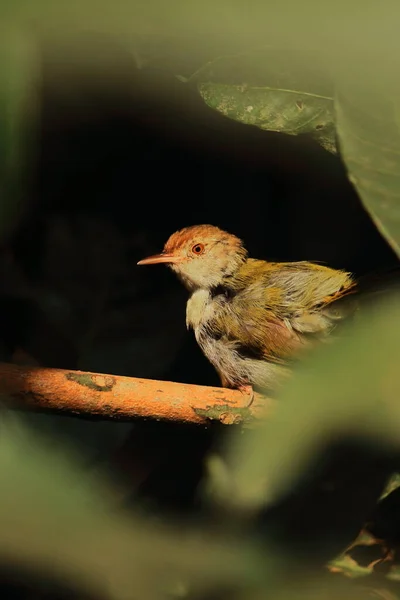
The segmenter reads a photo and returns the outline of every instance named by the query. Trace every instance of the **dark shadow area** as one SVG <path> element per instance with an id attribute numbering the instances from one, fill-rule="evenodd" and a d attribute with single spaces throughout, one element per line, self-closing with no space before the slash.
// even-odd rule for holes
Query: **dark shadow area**
<path id="1" fill-rule="evenodd" d="M 51 574 L 43 572 L 32 566 L 28 567 L 22 564 L 17 566 L 4 561 L 0 566 L 0 589 L 2 593 L 2 597 L 11 600 L 21 600 L 39 598 L 42 600 L 72 600 L 78 598 L 85 600 L 104 600 L 108 596 L 96 595 L 86 591 L 82 582 L 76 582 L 72 583 L 63 575 L 56 573 Z"/>

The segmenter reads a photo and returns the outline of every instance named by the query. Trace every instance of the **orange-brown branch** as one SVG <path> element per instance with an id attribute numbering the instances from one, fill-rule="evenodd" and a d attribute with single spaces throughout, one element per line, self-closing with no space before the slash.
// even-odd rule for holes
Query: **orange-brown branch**
<path id="1" fill-rule="evenodd" d="M 115 418 L 127 420 L 141 417 L 159 420 L 168 420 L 197 423 L 206 423 L 209 419 L 218 420 L 227 424 L 247 422 L 262 415 L 265 410 L 265 399 L 257 395 L 251 407 L 247 407 L 248 398 L 239 391 L 226 389 L 112 375 L 67 370 L 17 366 L 12 364 L 0 363 L 0 401 L 9 407 L 20 409 L 62 411 L 108 419 Z"/>

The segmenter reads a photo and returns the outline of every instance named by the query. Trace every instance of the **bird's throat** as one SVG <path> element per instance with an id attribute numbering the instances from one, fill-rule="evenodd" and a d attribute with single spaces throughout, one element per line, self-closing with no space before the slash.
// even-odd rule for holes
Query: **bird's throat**
<path id="1" fill-rule="evenodd" d="M 186 324 L 188 328 L 192 328 L 195 330 L 202 324 L 209 320 L 213 315 L 213 308 L 212 304 L 213 300 L 210 291 L 206 289 L 198 289 L 192 293 L 187 303 L 186 318 Z"/>

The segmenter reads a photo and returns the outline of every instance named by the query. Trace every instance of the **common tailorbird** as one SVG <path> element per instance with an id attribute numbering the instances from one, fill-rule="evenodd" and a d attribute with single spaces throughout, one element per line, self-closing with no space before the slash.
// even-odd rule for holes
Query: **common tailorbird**
<path id="1" fill-rule="evenodd" d="M 241 239 L 212 225 L 199 225 L 185 228 L 172 234 L 161 253 L 139 261 L 138 265 L 165 263 L 175 272 L 190 292 L 186 315 L 187 327 L 193 329 L 199 346 L 220 375 L 222 386 L 239 389 L 249 394 L 252 401 L 254 389 L 273 390 L 289 372 L 289 365 L 301 351 L 328 337 L 337 325 L 356 310 L 358 305 L 353 294 L 358 287 L 350 273 L 309 262 L 270 262 L 249 258 Z"/>

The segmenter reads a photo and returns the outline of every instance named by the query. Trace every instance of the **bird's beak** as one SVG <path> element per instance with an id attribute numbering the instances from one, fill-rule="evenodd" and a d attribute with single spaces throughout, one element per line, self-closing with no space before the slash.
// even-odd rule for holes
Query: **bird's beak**
<path id="1" fill-rule="evenodd" d="M 183 261 L 182 257 L 171 254 L 163 253 L 153 255 L 144 259 L 140 260 L 136 265 L 146 265 L 164 263 L 175 264 Z"/>

